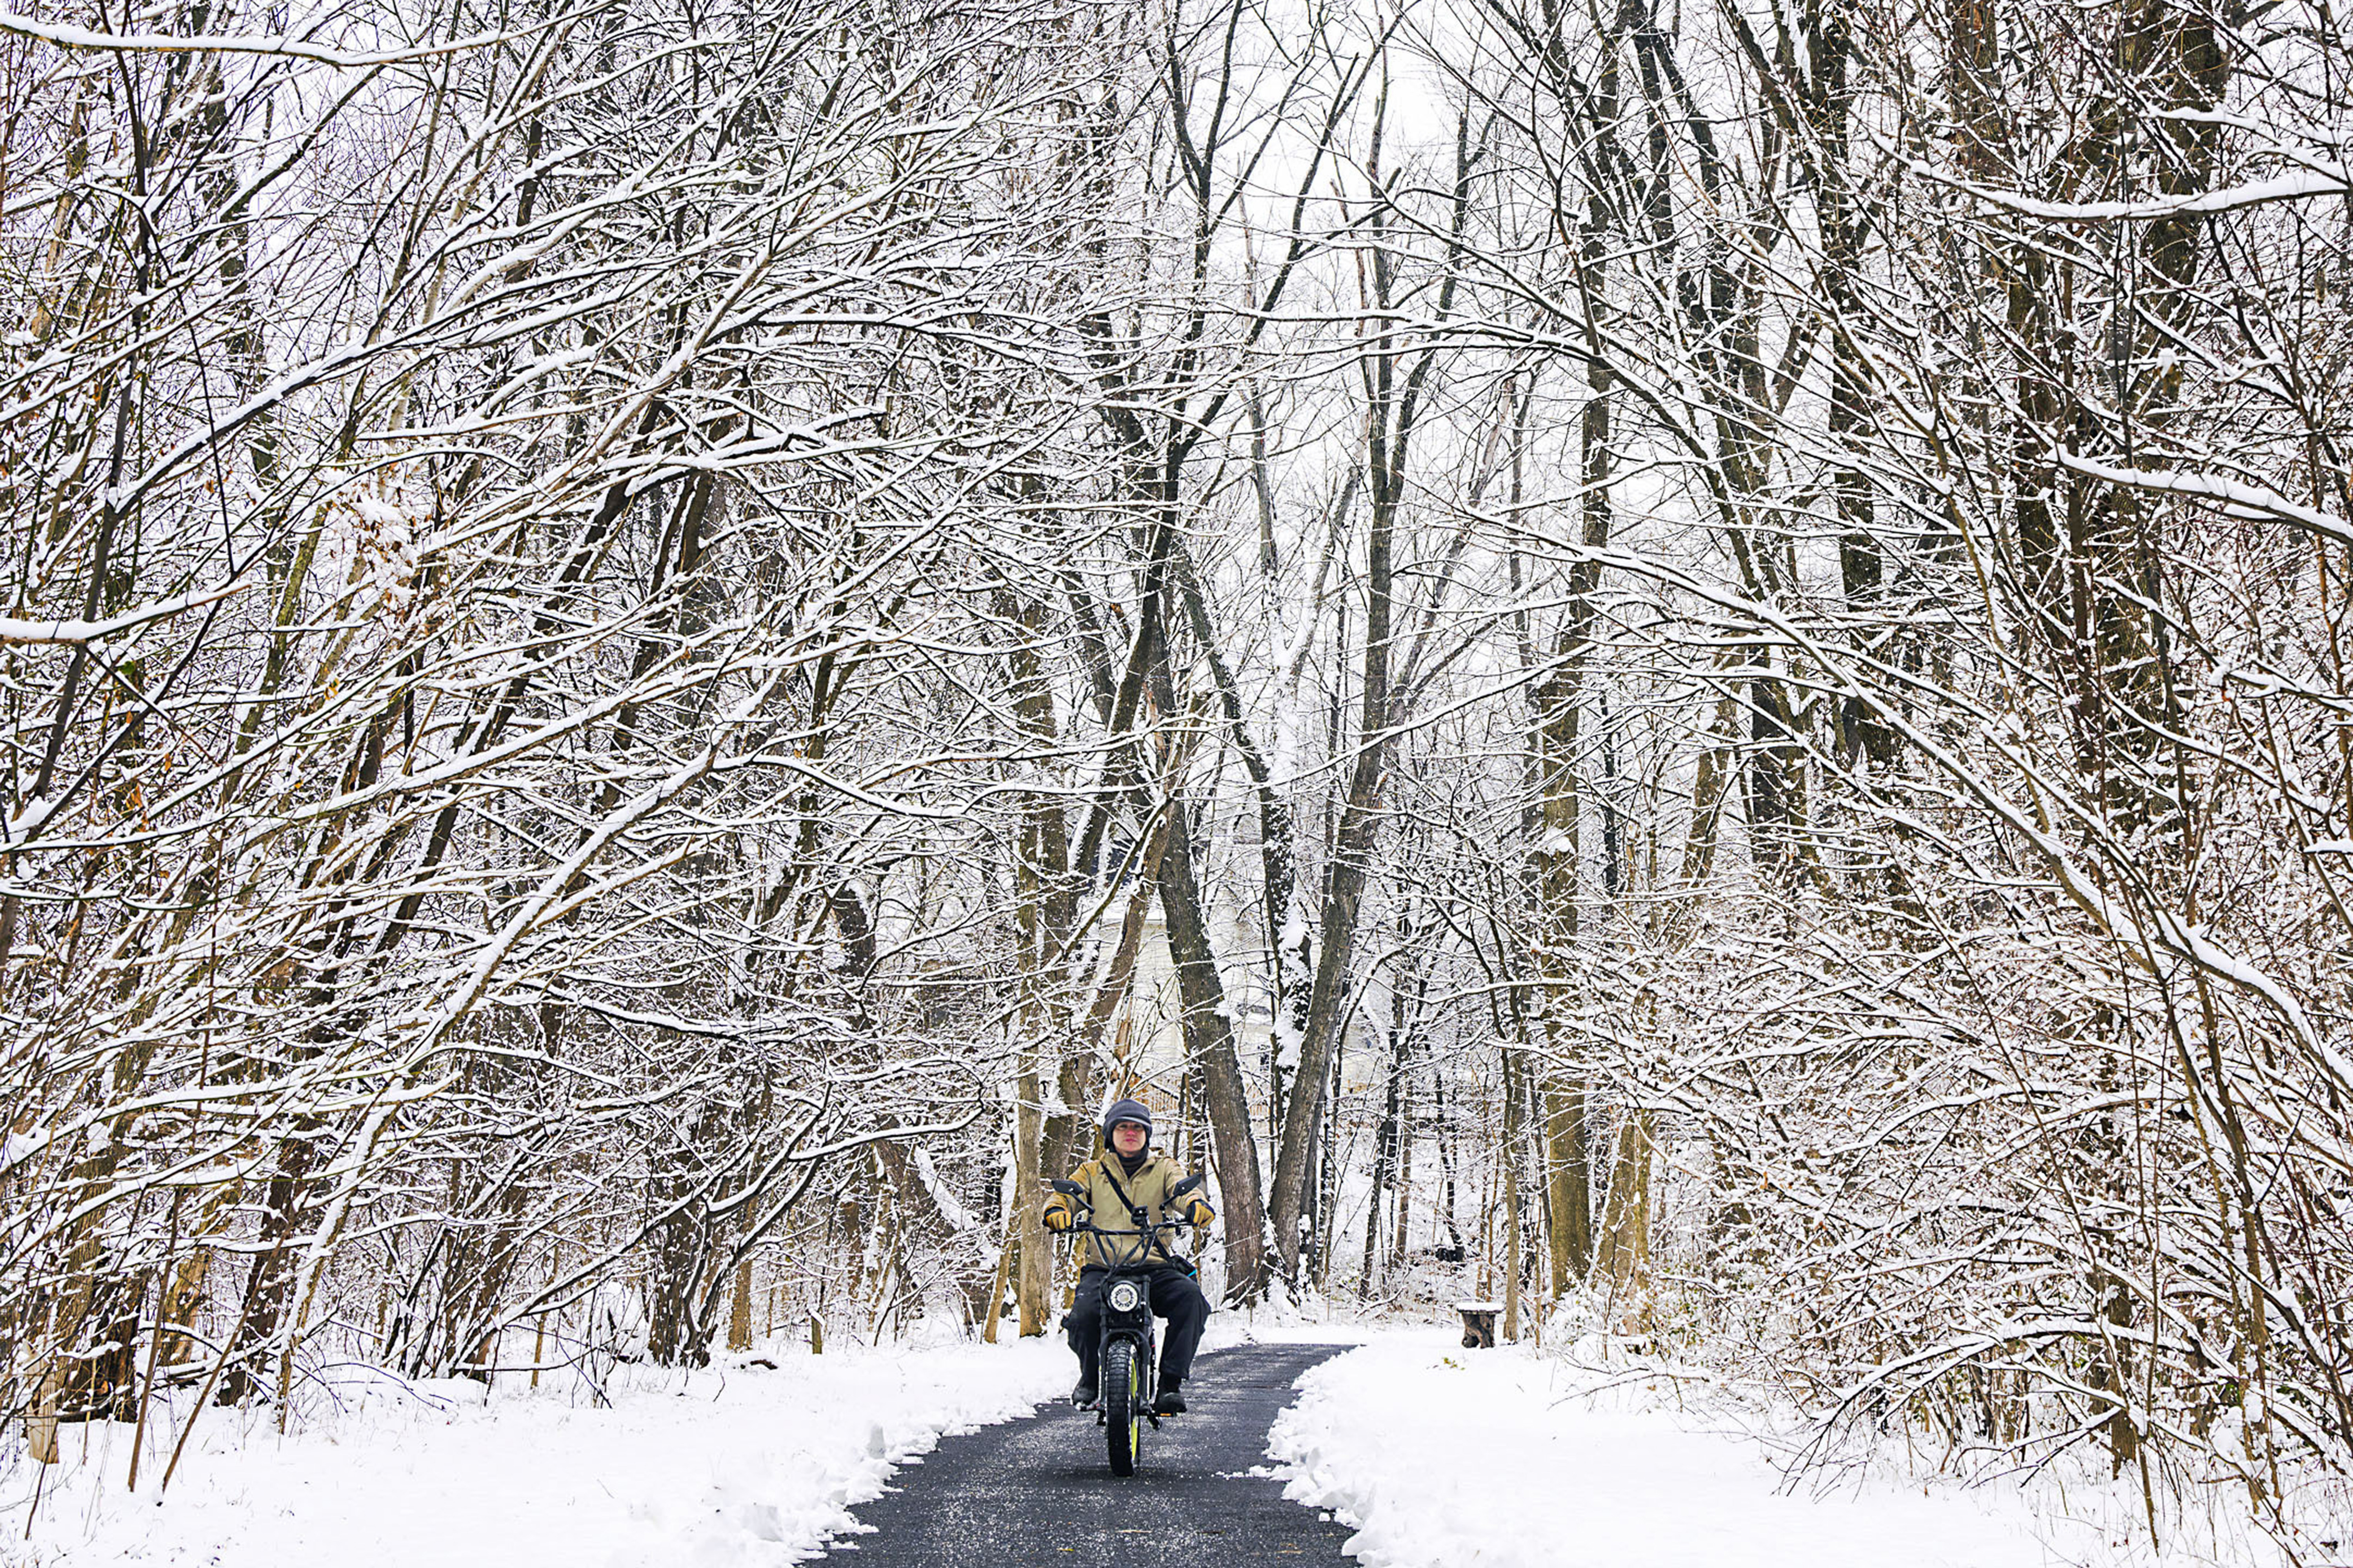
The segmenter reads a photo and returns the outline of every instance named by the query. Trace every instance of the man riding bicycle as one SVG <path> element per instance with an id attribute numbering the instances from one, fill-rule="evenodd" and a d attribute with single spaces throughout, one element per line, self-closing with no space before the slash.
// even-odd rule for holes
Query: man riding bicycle
<path id="1" fill-rule="evenodd" d="M 1085 1198 L 1057 1193 L 1045 1205 L 1044 1223 L 1051 1231 L 1067 1231 L 1091 1208 L 1095 1234 L 1089 1235 L 1074 1304 L 1065 1319 L 1066 1335 L 1081 1363 L 1081 1377 L 1071 1401 L 1083 1408 L 1096 1401 L 1098 1338 L 1103 1287 L 1109 1267 L 1143 1226 L 1181 1217 L 1199 1226 L 1215 1217 L 1213 1209 L 1196 1193 L 1174 1194 L 1181 1174 L 1173 1160 L 1149 1152 L 1151 1112 L 1135 1100 L 1120 1100 L 1106 1110 L 1103 1124 L 1107 1154 L 1081 1165 L 1071 1180 L 1086 1190 Z M 1154 1415 L 1176 1415 L 1187 1409 L 1181 1390 L 1210 1309 L 1191 1268 L 1155 1240 L 1150 1257 L 1150 1307 L 1166 1323 Z"/>

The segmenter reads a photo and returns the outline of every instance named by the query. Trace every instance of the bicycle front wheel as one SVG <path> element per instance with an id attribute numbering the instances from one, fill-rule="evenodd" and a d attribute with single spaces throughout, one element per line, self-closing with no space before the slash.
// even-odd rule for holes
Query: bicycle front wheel
<path id="1" fill-rule="evenodd" d="M 1140 1460 L 1144 1415 L 1134 1344 L 1123 1339 L 1113 1341 L 1105 1348 L 1103 1369 L 1103 1405 L 1108 1438 L 1110 1467 L 1114 1476 L 1133 1476 Z"/>

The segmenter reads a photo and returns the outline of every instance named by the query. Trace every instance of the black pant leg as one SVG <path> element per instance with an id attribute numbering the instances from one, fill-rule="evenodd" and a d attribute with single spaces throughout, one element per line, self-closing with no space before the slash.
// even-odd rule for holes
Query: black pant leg
<path id="1" fill-rule="evenodd" d="M 1154 1271 L 1151 1290 L 1152 1310 L 1167 1321 L 1160 1356 L 1160 1385 L 1165 1388 L 1181 1382 L 1187 1375 L 1209 1314 L 1209 1304 L 1195 1279 L 1180 1269 L 1163 1268 Z"/>
<path id="2" fill-rule="evenodd" d="M 1091 1384 L 1096 1383 L 1102 1298 L 1106 1273 L 1098 1268 L 1082 1269 L 1072 1306 L 1065 1316 L 1066 1339 L 1080 1361 L 1082 1381 Z"/>

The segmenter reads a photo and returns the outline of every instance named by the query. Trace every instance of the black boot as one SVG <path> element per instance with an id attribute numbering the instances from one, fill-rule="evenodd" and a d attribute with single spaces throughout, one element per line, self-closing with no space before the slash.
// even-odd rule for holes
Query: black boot
<path id="1" fill-rule="evenodd" d="M 1082 1408 L 1090 1407 L 1097 1402 L 1098 1393 L 1095 1384 L 1091 1378 L 1082 1375 L 1082 1380 L 1074 1386 L 1071 1397 L 1073 1405 Z"/>
<path id="2" fill-rule="evenodd" d="M 1172 1415 L 1185 1413 L 1187 1407 L 1176 1382 L 1167 1382 L 1161 1386 L 1155 1402 L 1154 1413 L 1158 1415 Z"/>

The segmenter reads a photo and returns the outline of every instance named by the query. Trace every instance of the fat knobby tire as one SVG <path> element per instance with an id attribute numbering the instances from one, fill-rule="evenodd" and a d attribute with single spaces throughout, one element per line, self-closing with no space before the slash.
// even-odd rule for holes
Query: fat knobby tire
<path id="1" fill-rule="evenodd" d="M 1108 1437 L 1110 1468 L 1115 1476 L 1133 1476 L 1140 1458 L 1142 1420 L 1133 1345 L 1123 1340 L 1115 1340 L 1106 1348 L 1103 1369 L 1103 1400 Z"/>

